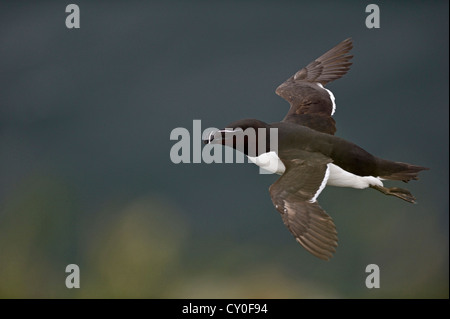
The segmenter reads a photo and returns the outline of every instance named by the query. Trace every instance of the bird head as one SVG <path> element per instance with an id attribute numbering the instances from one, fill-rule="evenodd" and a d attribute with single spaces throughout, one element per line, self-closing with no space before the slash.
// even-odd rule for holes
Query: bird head
<path id="1" fill-rule="evenodd" d="M 258 139 L 262 138 L 269 139 L 269 130 L 270 126 L 266 123 L 255 119 L 243 119 L 231 123 L 226 126 L 226 128 L 217 130 L 211 131 L 208 136 L 204 141 L 205 144 L 220 144 L 231 147 L 247 155 L 253 156 L 257 155 L 258 145 Z M 265 137 L 257 136 L 263 132 L 264 136 Z M 264 131 L 258 130 L 259 129 L 265 129 Z M 268 150 L 269 145 L 266 144 Z"/>

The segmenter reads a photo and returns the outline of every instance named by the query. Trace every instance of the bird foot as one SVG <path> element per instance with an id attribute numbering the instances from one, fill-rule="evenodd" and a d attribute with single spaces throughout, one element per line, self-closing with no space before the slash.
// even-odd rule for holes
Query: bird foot
<path id="1" fill-rule="evenodd" d="M 379 191 L 386 195 L 389 195 L 397 197 L 411 203 L 416 203 L 416 199 L 408 190 L 396 187 L 388 188 L 376 185 L 371 185 L 370 187 Z"/>

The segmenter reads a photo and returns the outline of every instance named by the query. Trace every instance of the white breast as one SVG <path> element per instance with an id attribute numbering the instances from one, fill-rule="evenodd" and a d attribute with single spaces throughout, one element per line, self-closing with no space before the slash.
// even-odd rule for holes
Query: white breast
<path id="1" fill-rule="evenodd" d="M 383 186 L 380 178 L 371 176 L 359 176 L 346 171 L 338 166 L 334 164 L 330 163 L 328 166 L 330 170 L 329 179 L 328 177 L 327 185 L 333 186 L 344 187 L 348 187 L 360 189 L 366 188 L 370 186 L 370 185 L 374 185 Z"/>
<path id="2" fill-rule="evenodd" d="M 359 189 L 363 189 L 373 185 L 383 186 L 382 179 L 378 177 L 370 176 L 358 176 L 347 171 L 334 164 L 330 163 L 326 172 L 323 182 L 314 198 L 314 201 L 320 193 L 325 188 L 325 182 L 327 186 L 347 187 Z M 260 167 L 260 174 L 271 174 L 275 173 L 281 175 L 285 172 L 286 168 L 275 152 L 271 151 L 272 152 L 264 153 L 256 157 L 247 156 L 249 160 Z"/>
<path id="3" fill-rule="evenodd" d="M 251 162 L 252 162 L 261 168 L 260 170 L 260 174 L 271 174 L 275 173 L 281 175 L 285 172 L 285 166 L 274 151 L 270 151 L 272 152 L 264 153 L 256 157 L 247 156 Z"/>

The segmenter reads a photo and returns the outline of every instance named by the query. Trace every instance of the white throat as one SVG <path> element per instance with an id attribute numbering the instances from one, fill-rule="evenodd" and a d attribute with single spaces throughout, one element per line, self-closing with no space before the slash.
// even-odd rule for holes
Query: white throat
<path id="1" fill-rule="evenodd" d="M 264 153 L 260 155 L 255 157 L 247 156 L 249 160 L 264 170 L 271 174 L 275 173 L 281 175 L 285 172 L 285 167 L 281 160 L 279 158 L 276 152 L 272 151 L 270 152 Z"/>

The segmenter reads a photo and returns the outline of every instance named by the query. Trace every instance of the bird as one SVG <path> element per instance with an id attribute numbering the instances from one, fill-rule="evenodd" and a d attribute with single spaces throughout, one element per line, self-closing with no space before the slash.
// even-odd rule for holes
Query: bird
<path id="1" fill-rule="evenodd" d="M 386 188 L 382 182 L 386 180 L 407 182 L 418 179 L 418 173 L 429 168 L 406 163 L 387 160 L 373 155 L 357 145 L 335 135 L 336 129 L 335 121 L 332 117 L 336 109 L 334 93 L 324 87 L 329 83 L 342 77 L 350 70 L 352 56 L 350 52 L 353 47 L 352 39 L 348 38 L 337 45 L 301 69 L 276 88 L 275 93 L 290 103 L 288 114 L 279 122 L 268 123 L 255 119 L 242 119 L 228 124 L 225 129 L 213 130 L 204 140 L 204 144 L 219 144 L 233 148 L 247 155 L 250 161 L 268 170 L 281 176 L 270 186 L 269 191 L 273 204 L 281 216 L 284 223 L 299 244 L 314 256 L 327 261 L 332 258 L 338 245 L 337 231 L 333 220 L 318 203 L 318 197 L 326 186 L 335 186 L 361 189 L 372 188 L 386 195 L 394 196 L 410 203 L 416 203 L 416 199 L 408 190 L 397 187 Z M 274 128 L 277 132 L 275 141 L 269 134 Z M 248 130 L 253 130 L 257 138 L 249 138 Z M 238 143 L 238 136 L 244 143 Z"/>

